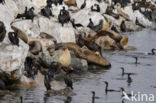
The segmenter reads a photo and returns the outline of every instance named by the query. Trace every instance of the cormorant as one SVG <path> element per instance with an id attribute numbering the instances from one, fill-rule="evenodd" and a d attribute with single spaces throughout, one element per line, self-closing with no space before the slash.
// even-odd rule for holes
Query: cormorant
<path id="1" fill-rule="evenodd" d="M 51 90 L 51 87 L 49 77 L 46 73 L 44 76 L 44 84 L 48 92 L 48 90 Z"/>
<path id="2" fill-rule="evenodd" d="M 44 7 L 46 8 L 41 9 L 41 15 L 42 15 L 50 19 L 50 16 L 54 16 L 52 13 L 52 12 L 49 6 Z"/>
<path id="3" fill-rule="evenodd" d="M 85 8 L 86 4 L 86 0 L 83 1 L 85 2 L 81 5 L 80 9 L 81 9 Z"/>
<path id="4" fill-rule="evenodd" d="M 95 99 L 99 99 L 100 98 L 95 96 L 95 91 L 92 91 L 92 103 L 95 103 Z"/>
<path id="5" fill-rule="evenodd" d="M 10 42 L 14 45 L 20 46 L 19 45 L 19 40 L 17 32 L 9 32 L 8 35 Z"/>
<path id="6" fill-rule="evenodd" d="M 121 92 L 118 90 L 108 89 L 108 82 L 106 81 L 103 82 L 106 84 L 105 92 L 107 95 L 107 92 Z"/>
<path id="7" fill-rule="evenodd" d="M 64 23 L 68 23 L 70 20 L 70 16 L 68 11 L 64 9 L 66 8 L 64 6 L 62 10 L 60 10 L 60 13 L 58 17 L 59 22 L 63 25 L 61 26 L 64 26 Z"/>
<path id="8" fill-rule="evenodd" d="M 67 87 L 71 87 L 69 88 L 73 89 L 73 82 L 72 82 L 70 74 L 66 73 L 66 75 L 64 79 L 64 81 Z"/>
<path id="9" fill-rule="evenodd" d="M 136 75 L 136 73 L 129 73 L 125 72 L 124 67 L 120 67 L 122 71 L 122 76 L 130 74 L 131 75 Z"/>
<path id="10" fill-rule="evenodd" d="M 100 12 L 100 6 L 98 4 L 94 4 L 94 5 L 96 8 L 95 10 L 92 4 L 91 8 L 91 12 L 92 11 Z"/>
<path id="11" fill-rule="evenodd" d="M 79 23 L 75 24 L 75 19 L 73 19 L 69 21 L 71 22 L 73 27 L 76 29 L 76 27 L 85 27 L 83 25 Z"/>
<path id="12" fill-rule="evenodd" d="M 4 39 L 6 34 L 6 31 L 4 23 L 1 21 L 0 22 L 0 41 L 1 43 Z"/>
<path id="13" fill-rule="evenodd" d="M 26 9 L 25 13 L 26 19 L 31 19 L 32 21 L 32 23 L 35 16 L 34 11 L 34 7 L 32 7 L 27 11 Z"/>
<path id="14" fill-rule="evenodd" d="M 148 55 L 152 55 L 156 54 L 155 51 L 156 49 L 154 47 L 152 50 L 151 48 L 151 53 L 148 53 Z"/>

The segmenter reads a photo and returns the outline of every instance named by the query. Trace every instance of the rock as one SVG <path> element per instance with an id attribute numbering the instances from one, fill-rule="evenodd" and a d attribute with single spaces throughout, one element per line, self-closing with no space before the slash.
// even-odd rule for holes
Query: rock
<path id="1" fill-rule="evenodd" d="M 74 18 L 76 23 L 80 23 L 84 26 L 85 26 L 86 28 L 89 23 L 89 18 L 91 18 L 95 26 L 96 25 L 98 24 L 100 20 L 103 20 L 103 23 L 107 22 L 104 20 L 104 18 L 100 13 L 96 12 L 91 12 L 88 10 L 83 9 L 83 10 L 78 11 L 80 12 L 74 13 L 72 14 L 72 18 Z M 80 19 L 77 19 L 78 18 Z"/>
<path id="2" fill-rule="evenodd" d="M 43 17 L 39 18 L 40 32 L 44 32 L 47 33 L 55 38 L 56 38 L 56 39 L 58 43 L 61 42 L 75 42 L 75 36 L 73 27 L 72 27 L 71 23 L 65 24 L 64 24 L 63 28 L 62 25 L 60 23 L 56 22 L 57 21 L 53 19 L 52 21 L 50 18 L 50 20 L 46 18 L 41 18 Z"/>
<path id="3" fill-rule="evenodd" d="M 24 66 L 24 62 L 27 55 L 29 49 L 28 45 L 26 45 L 21 39 L 19 44 L 20 46 L 18 47 L 14 45 L 8 44 L 2 43 L 4 44 L 0 44 L 0 64 L 4 64 L 2 65 L 0 65 L 0 78 L 3 78 L 4 81 L 9 78 L 9 79 L 14 80 L 15 80 L 19 79 L 22 74 L 22 71 Z"/>
<path id="4" fill-rule="evenodd" d="M 16 27 L 17 28 L 26 34 L 28 38 L 37 38 L 39 36 L 40 32 L 40 30 L 38 24 L 38 20 L 35 18 L 33 22 L 31 20 L 27 20 L 17 21 L 13 23 L 12 22 L 12 26 Z"/>

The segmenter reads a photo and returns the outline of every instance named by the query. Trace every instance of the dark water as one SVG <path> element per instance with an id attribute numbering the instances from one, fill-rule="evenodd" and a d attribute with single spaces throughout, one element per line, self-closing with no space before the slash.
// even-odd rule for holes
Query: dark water
<path id="1" fill-rule="evenodd" d="M 156 55 L 154 56 L 146 55 L 147 51 L 149 53 L 151 48 L 156 48 L 156 31 L 152 30 L 144 30 L 139 32 L 129 33 L 129 45 L 135 46 L 138 49 L 134 51 L 122 51 L 104 52 L 103 55 L 105 57 L 111 62 L 112 66 L 110 70 L 104 71 L 106 70 L 92 71 L 91 71 L 86 74 L 79 77 L 77 78 L 81 80 L 79 80 L 74 82 L 74 90 L 73 90 L 76 95 L 71 97 L 71 102 L 63 102 L 66 100 L 67 96 L 60 96 L 46 95 L 45 88 L 43 87 L 38 88 L 26 89 L 19 90 L 8 95 L 7 93 L 4 97 L 0 97 L 0 103 L 18 103 L 19 101 L 19 96 L 21 96 L 22 95 L 24 99 L 24 103 L 91 103 L 92 97 L 91 91 L 95 91 L 97 96 L 101 98 L 95 100 L 95 103 L 121 103 L 121 99 L 122 93 L 120 92 L 114 92 L 108 93 L 106 96 L 105 91 L 105 85 L 103 81 L 108 81 L 109 83 L 109 88 L 118 90 L 121 88 L 119 87 L 124 87 L 126 91 L 126 92 L 131 93 L 131 91 L 134 91 L 137 95 L 139 91 L 141 95 L 146 93 L 149 97 L 149 94 L 153 94 L 155 97 L 155 101 L 153 102 L 143 101 L 145 102 L 127 101 L 124 103 L 156 103 L 156 88 L 150 87 L 152 86 L 156 86 Z M 122 77 L 121 75 L 121 71 L 120 67 L 124 67 L 126 72 L 132 72 L 137 74 L 130 77 L 132 78 L 132 82 L 130 86 L 128 86 L 127 80 L 127 76 Z M 134 64 L 135 60 L 132 56 L 137 56 L 139 61 L 139 64 Z"/>

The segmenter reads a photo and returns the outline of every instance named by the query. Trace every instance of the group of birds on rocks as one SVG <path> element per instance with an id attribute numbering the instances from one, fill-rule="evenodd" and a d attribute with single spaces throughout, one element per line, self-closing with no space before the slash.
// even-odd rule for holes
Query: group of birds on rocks
<path id="1" fill-rule="evenodd" d="M 63 48 L 63 52 L 65 52 L 66 53 L 61 55 L 64 56 L 61 58 L 60 56 L 60 62 L 52 62 L 50 66 L 48 66 L 43 62 L 30 56 L 26 57 L 24 64 L 25 66 L 25 71 L 24 75 L 28 77 L 33 79 L 35 78 L 34 76 L 38 74 L 38 69 L 44 76 L 44 84 L 48 92 L 51 88 L 50 82 L 54 80 L 54 78 L 55 74 L 62 70 L 66 73 L 64 79 L 64 81 L 67 87 L 71 89 L 73 89 L 73 83 L 71 77 L 72 72 L 73 74 L 73 69 L 74 68 L 70 67 L 70 63 L 67 65 L 63 65 L 62 61 L 66 61 L 66 54 L 70 54 L 68 49 L 67 48 Z M 76 19 L 72 19 L 68 10 L 64 7 L 60 10 L 60 12 L 58 16 L 58 21 L 63 27 L 65 23 L 71 22 L 72 26 L 76 29 L 78 27 L 84 27 L 82 24 L 78 23 L 76 25 L 75 20 Z M 114 6 L 115 5 L 120 4 L 122 8 L 126 7 L 129 2 L 130 4 L 130 0 L 112 0 L 114 4 L 107 7 L 107 9 L 105 13 L 117 19 L 119 19 L 120 16 L 125 16 L 126 20 L 130 20 L 128 19 L 130 18 L 124 15 L 126 14 L 122 13 L 120 15 L 113 12 Z M 63 4 L 63 0 L 47 0 L 47 5 L 42 9 L 41 10 L 41 15 L 45 16 L 45 17 L 49 18 L 54 16 L 51 10 L 52 6 L 52 4 L 57 5 L 61 5 Z M 25 9 L 24 13 L 20 14 L 17 15 L 16 19 L 23 18 L 31 20 L 33 23 L 34 18 L 36 15 L 34 12 L 34 7 L 28 8 L 29 7 L 25 7 Z M 14 31 L 16 32 L 10 32 L 8 33 L 8 37 L 12 45 L 14 45 L 19 46 L 19 42 L 18 31 Z M 96 26 L 93 22 L 91 18 L 89 20 L 89 24 L 86 26 L 88 27 L 94 31 L 96 32 L 100 31 L 103 27 L 103 20 L 100 20 L 98 24 Z M 133 3 L 132 6 L 133 6 L 133 10 L 140 10 L 141 13 L 143 13 L 149 20 L 153 19 L 151 17 L 152 13 L 150 10 L 146 9 L 145 11 L 141 11 L 142 10 L 138 7 L 144 4 L 138 3 Z M 1 43 L 4 39 L 6 35 L 6 29 L 4 24 L 1 20 L 0 22 L 0 41 Z M 101 48 L 94 43 L 92 41 L 90 44 L 86 43 L 83 43 L 91 50 L 96 50 L 100 52 L 101 54 Z M 120 68 L 122 69 L 122 76 L 127 75 L 128 79 L 127 82 L 131 83 L 132 82 L 131 75 L 134 75 L 134 73 L 126 73 L 124 72 L 124 68 Z M 91 6 L 91 11 L 100 12 L 101 9 L 99 5 L 97 4 L 93 4 L 95 5 Z M 110 89 L 108 87 L 108 83 L 109 82 L 105 81 L 106 86 L 105 91 L 106 93 L 111 92 L 119 92 L 121 91 Z M 123 20 L 120 27 L 123 32 L 126 32 L 125 28 L 125 24 Z M 79 35 L 79 36 L 78 44 L 81 48 L 83 44 L 81 41 L 82 39 L 82 35 Z M 92 103 L 95 103 L 95 99 L 97 99 L 99 98 L 95 96 L 95 91 L 92 91 L 93 96 L 92 97 Z M 84 9 L 86 6 L 86 0 L 83 1 L 85 2 L 81 5 L 80 9 Z M 40 69 L 40 65 L 44 66 L 49 69 L 46 71 Z M 119 32 L 114 25 L 110 29 L 118 33 Z M 143 28 L 143 25 L 139 23 L 138 19 L 136 19 L 136 25 L 142 26 Z M 154 55 L 156 49 L 152 49 L 152 53 L 149 53 L 149 55 Z M 36 44 L 32 42 L 32 44 L 30 44 L 30 51 L 32 46 L 33 48 Z M 5 4 L 5 0 L 0 0 L 0 3 Z M 102 0 L 96 0 L 100 3 L 102 3 L 104 1 Z M 136 57 L 135 56 L 136 60 L 136 65 L 138 62 L 138 58 Z M 55 45 L 54 49 L 56 50 L 58 49 Z M 121 88 L 122 91 L 124 91 L 124 88 Z M 39 54 L 35 52 L 34 54 Z"/>

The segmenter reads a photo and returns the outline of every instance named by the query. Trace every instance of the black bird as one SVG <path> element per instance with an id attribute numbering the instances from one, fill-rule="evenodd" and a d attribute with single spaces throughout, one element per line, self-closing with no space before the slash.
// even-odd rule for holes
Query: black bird
<path id="1" fill-rule="evenodd" d="M 33 23 L 33 20 L 35 16 L 34 11 L 34 7 L 32 7 L 27 11 L 26 9 L 25 14 L 26 19 L 31 19 Z"/>
<path id="2" fill-rule="evenodd" d="M 63 2 L 63 0 L 58 0 L 58 2 L 61 6 Z"/>
<path id="3" fill-rule="evenodd" d="M 26 6 L 25 9 L 24 13 L 20 14 L 17 14 L 16 19 L 21 18 L 27 17 L 26 16 L 26 15 L 28 8 Z"/>
<path id="4" fill-rule="evenodd" d="M 48 92 L 48 90 L 51 90 L 51 87 L 49 77 L 46 73 L 44 76 L 44 84 Z"/>
<path id="5" fill-rule="evenodd" d="M 8 35 L 10 42 L 14 45 L 20 46 L 19 45 L 19 40 L 17 32 L 9 32 Z"/>
<path id="6" fill-rule="evenodd" d="M 91 8 L 91 12 L 92 11 L 100 12 L 100 6 L 98 4 L 94 4 L 94 6 L 92 4 Z M 96 9 L 94 9 L 94 7 L 95 5 Z"/>
<path id="7" fill-rule="evenodd" d="M 72 97 L 71 96 L 67 96 L 66 101 L 65 99 L 64 103 L 71 103 L 72 99 Z"/>
<path id="8" fill-rule="evenodd" d="M 24 97 L 20 96 L 20 103 L 23 103 L 23 98 Z"/>
<path id="9" fill-rule="evenodd" d="M 0 79 L 0 90 L 5 90 L 6 88 L 5 82 L 4 81 Z"/>
<path id="10" fill-rule="evenodd" d="M 55 15 L 53 15 L 51 10 L 49 6 L 44 7 L 46 8 L 41 9 L 41 15 L 42 15 L 50 19 L 50 16 L 54 17 L 53 16 Z"/>
<path id="11" fill-rule="evenodd" d="M 126 27 L 124 19 L 121 23 L 120 28 L 122 32 L 126 32 Z"/>
<path id="12" fill-rule="evenodd" d="M 92 29 L 94 28 L 94 24 L 91 18 L 89 20 L 89 24 L 86 26 Z"/>
<path id="13" fill-rule="evenodd" d="M 136 73 L 129 73 L 125 72 L 124 67 L 120 67 L 120 68 L 122 71 L 122 76 L 130 74 L 131 75 L 136 75 Z"/>
<path id="14" fill-rule="evenodd" d="M 105 92 L 107 95 L 107 92 L 121 92 L 119 90 L 109 89 L 108 88 L 108 82 L 106 81 L 103 82 L 106 84 Z"/>
<path id="15" fill-rule="evenodd" d="M 0 0 L 0 4 L 1 2 L 4 6 L 5 3 L 5 0 Z"/>
<path id="16" fill-rule="evenodd" d="M 95 99 L 99 99 L 100 98 L 95 96 L 95 91 L 92 91 L 92 103 L 95 103 Z"/>
<path id="17" fill-rule="evenodd" d="M 151 53 L 148 53 L 148 55 L 152 55 L 156 54 L 155 51 L 156 49 L 154 47 L 152 50 L 151 48 Z"/>
<path id="18" fill-rule="evenodd" d="M 127 80 L 128 86 L 130 86 L 132 82 L 132 79 L 130 75 L 132 74 L 130 73 L 128 73 L 128 79 Z"/>
<path id="19" fill-rule="evenodd" d="M 139 22 L 137 16 L 136 19 L 135 24 L 143 28 L 144 28 L 146 27 Z"/>
<path id="20" fill-rule="evenodd" d="M 86 0 L 83 1 L 85 2 L 81 5 L 80 9 L 84 9 L 86 5 Z"/>
<path id="21" fill-rule="evenodd" d="M 66 75 L 64 79 L 64 81 L 67 87 L 71 88 L 72 90 L 73 88 L 73 82 L 72 82 L 70 74 L 66 73 Z"/>
<path id="22" fill-rule="evenodd" d="M 61 9 L 59 14 L 58 17 L 59 23 L 63 24 L 61 25 L 64 26 L 64 23 L 68 23 L 70 20 L 70 16 L 68 11 L 64 9 L 66 8 L 64 6 L 62 10 Z"/>
<path id="23" fill-rule="evenodd" d="M 96 25 L 91 29 L 94 30 L 96 32 L 97 32 L 102 29 L 103 25 L 103 20 L 100 20 L 98 25 Z"/>
<path id="24" fill-rule="evenodd" d="M 1 43 L 4 39 L 6 34 L 6 31 L 4 23 L 1 21 L 0 22 L 0 41 Z"/>
<path id="25" fill-rule="evenodd" d="M 73 19 L 69 21 L 71 22 L 73 27 L 76 29 L 76 27 L 85 27 L 83 25 L 79 23 L 75 24 L 75 19 Z"/>
<path id="26" fill-rule="evenodd" d="M 50 7 L 51 9 L 52 5 L 52 0 L 47 0 L 46 2 L 48 7 Z"/>
<path id="27" fill-rule="evenodd" d="M 129 97 L 133 95 L 130 94 L 125 92 L 125 89 L 122 87 L 120 88 L 122 93 L 122 97 L 126 95 Z M 125 95 L 125 93 L 126 93 L 126 94 Z"/>
<path id="28" fill-rule="evenodd" d="M 57 63 L 56 62 L 52 62 L 48 70 L 48 72 L 49 80 L 52 81 L 54 77 L 54 75 L 57 70 Z"/>
<path id="29" fill-rule="evenodd" d="M 132 5 L 133 13 L 135 10 L 139 10 L 140 8 L 138 4 L 139 3 L 133 3 Z"/>
<path id="30" fill-rule="evenodd" d="M 37 61 L 33 58 L 29 56 L 27 56 L 24 63 L 24 69 L 25 73 L 24 74 L 26 77 L 34 79 L 34 76 L 37 75 L 39 66 L 38 61 Z"/>
<path id="31" fill-rule="evenodd" d="M 78 37 L 77 44 L 81 47 L 85 46 L 84 45 L 83 39 L 81 34 L 79 34 Z"/>
<path id="32" fill-rule="evenodd" d="M 138 64 L 138 57 L 134 57 L 136 61 L 135 60 L 135 64 Z"/>
<path id="33" fill-rule="evenodd" d="M 111 30 L 112 30 L 117 33 L 119 33 L 119 32 L 115 26 L 113 25 L 112 24 Z"/>

